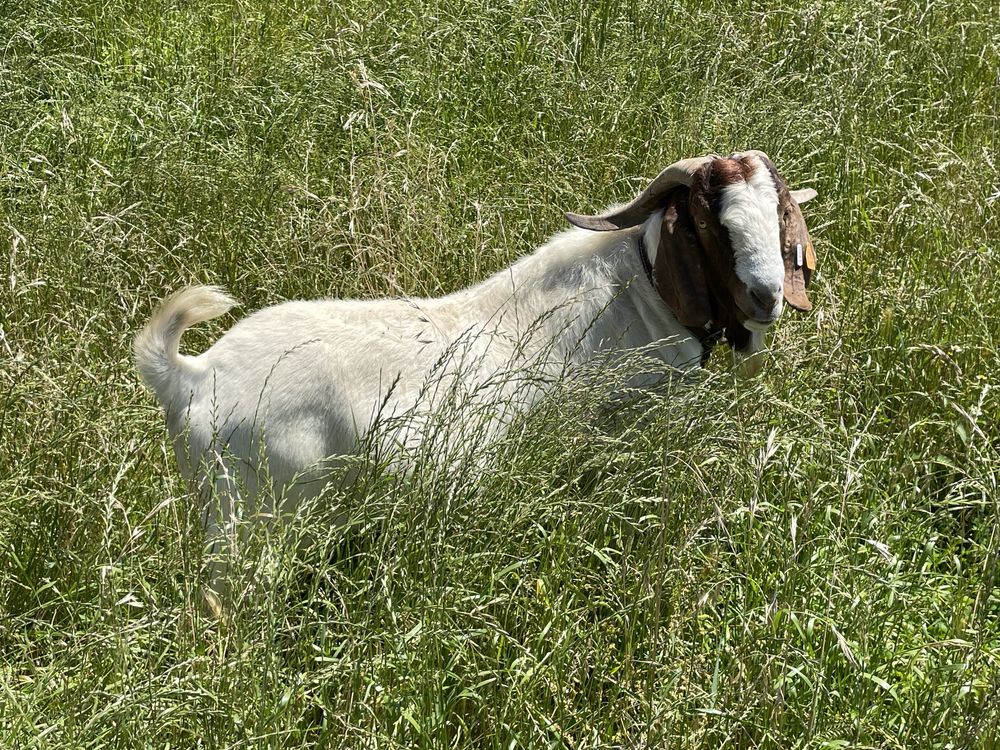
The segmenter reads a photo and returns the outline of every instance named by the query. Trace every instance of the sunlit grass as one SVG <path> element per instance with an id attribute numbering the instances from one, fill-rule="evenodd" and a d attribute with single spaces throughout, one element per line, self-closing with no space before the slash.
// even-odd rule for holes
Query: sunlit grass
<path id="1" fill-rule="evenodd" d="M 869 4 L 822 0 L 772 9 L 750 3 L 511 3 L 127 2 L 0 3 L 5 38 L 0 74 L 0 739 L 3 747 L 346 747 L 995 748 L 1000 731 L 1000 659 L 998 397 L 997 152 L 1000 54 L 994 10 L 970 2 Z M 361 462 L 359 483 L 327 496 L 350 521 L 334 528 L 321 507 L 251 537 L 233 573 L 239 604 L 223 624 L 200 611 L 198 514 L 179 479 L 160 415 L 130 365 L 130 340 L 165 293 L 191 282 L 225 284 L 247 311 L 291 297 L 442 294 L 487 276 L 563 227 L 562 210 L 594 210 L 627 197 L 676 157 L 751 147 L 767 150 L 792 185 L 820 191 L 806 212 L 822 263 L 811 314 L 783 319 L 761 378 L 738 383 L 719 354 L 704 384 L 666 387 L 612 410 L 603 397 L 623 373 L 594 371 L 563 385 L 472 469 L 423 459 L 409 476 Z M 188 333 L 184 344 L 196 352 L 232 322 L 231 316 Z M 282 543 L 306 535 L 309 549 Z"/>

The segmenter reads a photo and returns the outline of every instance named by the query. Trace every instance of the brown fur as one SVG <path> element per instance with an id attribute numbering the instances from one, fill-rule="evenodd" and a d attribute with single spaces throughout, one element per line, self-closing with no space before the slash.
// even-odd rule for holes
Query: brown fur
<path id="1" fill-rule="evenodd" d="M 687 189 L 679 188 L 668 194 L 661 227 L 660 239 L 651 281 L 666 304 L 674 313 L 679 323 L 690 328 L 704 328 L 713 318 L 713 306 L 705 271 L 703 254 L 688 205 Z"/>
<path id="2" fill-rule="evenodd" d="M 708 172 L 706 187 L 712 191 L 717 198 L 721 193 L 722 189 L 735 183 L 748 181 L 755 168 L 747 159 L 721 158 L 711 162 L 711 168 Z"/>
<path id="3" fill-rule="evenodd" d="M 754 168 L 744 160 L 720 158 L 707 165 L 695 175 L 691 190 L 690 202 L 702 250 L 711 271 L 708 275 L 708 286 L 712 299 L 712 321 L 714 330 L 726 330 L 727 343 L 737 348 L 744 348 L 749 341 L 749 333 L 740 324 L 747 318 L 735 302 L 740 296 L 747 294 L 743 284 L 736 275 L 732 244 L 728 231 L 718 218 L 722 192 L 728 186 L 748 179 Z"/>

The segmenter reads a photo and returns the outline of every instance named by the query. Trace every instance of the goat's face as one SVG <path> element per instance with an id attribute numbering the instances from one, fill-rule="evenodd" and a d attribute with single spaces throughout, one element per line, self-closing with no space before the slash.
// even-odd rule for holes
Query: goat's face
<path id="1" fill-rule="evenodd" d="M 696 172 L 690 189 L 689 206 L 710 271 L 706 280 L 713 289 L 717 304 L 730 308 L 730 316 L 750 330 L 764 331 L 777 320 L 783 309 L 782 297 L 784 273 L 778 212 L 778 188 L 766 166 L 755 155 L 712 160 Z"/>
<path id="2" fill-rule="evenodd" d="M 807 310 L 812 307 L 805 293 L 816 259 L 798 203 L 815 196 L 815 190 L 791 192 L 764 152 L 750 151 L 723 157 L 711 156 L 685 160 L 666 168 L 632 203 L 600 216 L 566 215 L 570 222 L 585 229 L 606 231 L 646 224 L 643 236 L 657 248 L 652 282 L 679 322 L 690 328 L 725 328 L 730 343 L 740 349 L 750 340 L 750 331 L 764 332 L 780 317 L 785 300 L 796 309 Z M 662 224 L 650 221 L 660 214 Z"/>

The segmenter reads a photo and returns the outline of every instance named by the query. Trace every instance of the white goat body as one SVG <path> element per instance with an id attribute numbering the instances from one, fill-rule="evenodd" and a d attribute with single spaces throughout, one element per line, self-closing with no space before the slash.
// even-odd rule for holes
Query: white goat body
<path id="1" fill-rule="evenodd" d="M 354 453 L 374 432 L 377 447 L 403 453 L 423 445 L 429 417 L 457 392 L 468 395 L 467 405 L 501 408 L 487 429 L 503 430 L 505 409 L 524 409 L 537 400 L 553 377 L 604 352 L 642 349 L 668 367 L 684 371 L 701 366 L 706 326 L 716 336 L 723 332 L 741 357 L 761 350 L 764 332 L 782 312 L 782 295 L 798 309 L 807 309 L 808 271 L 796 257 L 813 252 L 796 200 L 807 200 L 815 191 L 790 192 L 764 153 L 747 152 L 726 158 L 708 157 L 682 161 L 665 169 L 634 202 L 598 217 L 566 215 L 577 227 L 559 234 L 533 253 L 476 286 L 436 299 L 326 300 L 288 302 L 264 309 L 238 322 L 201 356 L 184 356 L 178 350 L 181 334 L 190 325 L 224 314 L 235 302 L 217 287 L 190 287 L 168 298 L 135 340 L 136 366 L 163 406 L 183 474 L 203 490 L 215 490 L 220 503 L 210 507 L 205 530 L 210 541 L 226 539 L 241 500 L 262 502 L 255 510 L 268 512 L 271 497 L 281 498 L 282 511 L 290 511 L 304 498 L 320 494 L 337 459 Z M 460 409 L 451 426 L 452 437 L 483 426 L 465 421 Z M 260 492 L 263 480 L 275 491 Z"/>
<path id="2" fill-rule="evenodd" d="M 352 453 L 376 421 L 433 410 L 442 381 L 458 377 L 464 391 L 481 390 L 480 400 L 504 399 L 490 389 L 517 389 L 517 382 L 504 374 L 521 370 L 534 382 L 609 349 L 634 349 L 660 342 L 649 350 L 667 365 L 683 370 L 698 366 L 703 348 L 690 331 L 679 324 L 645 280 L 637 251 L 638 231 L 603 234 L 571 229 L 485 282 L 437 299 L 325 300 L 287 302 L 264 309 L 239 322 L 200 356 L 183 356 L 177 350 L 181 333 L 188 326 L 224 313 L 234 302 L 216 287 L 188 287 L 167 300 L 135 341 L 137 367 L 164 406 L 183 472 L 191 479 L 212 466 L 220 489 L 255 492 L 261 448 L 276 488 L 313 479 L 310 470 L 332 457 Z M 391 437 L 409 442 L 421 440 L 419 428 Z M 524 407 L 541 392 L 536 388 L 518 393 Z"/>

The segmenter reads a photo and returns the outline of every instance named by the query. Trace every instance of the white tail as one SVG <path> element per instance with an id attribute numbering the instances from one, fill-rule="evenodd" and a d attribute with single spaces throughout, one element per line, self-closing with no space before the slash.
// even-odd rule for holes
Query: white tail
<path id="1" fill-rule="evenodd" d="M 179 355 L 179 344 L 182 333 L 192 325 L 220 316 L 236 304 L 234 299 L 218 286 L 193 286 L 181 290 L 168 297 L 134 340 L 133 348 L 136 365 L 145 383 L 155 392 L 160 403 L 167 407 L 174 395 L 178 378 L 189 373 L 192 369 L 193 358 Z"/>

